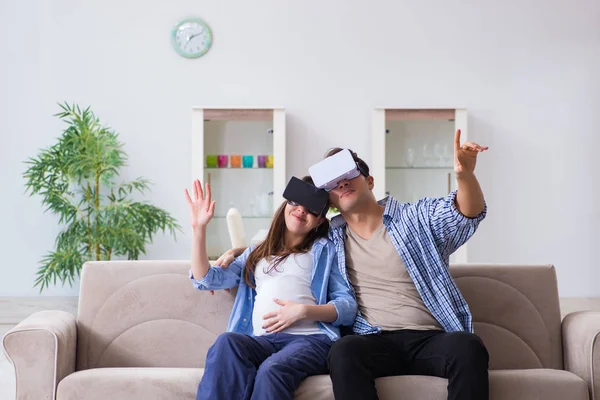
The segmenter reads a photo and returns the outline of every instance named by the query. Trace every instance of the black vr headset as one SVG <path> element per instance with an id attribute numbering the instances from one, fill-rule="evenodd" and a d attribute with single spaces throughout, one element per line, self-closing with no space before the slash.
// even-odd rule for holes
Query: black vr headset
<path id="1" fill-rule="evenodd" d="M 286 200 L 296 203 L 304 207 L 310 213 L 317 216 L 325 216 L 328 210 L 329 198 L 328 192 L 323 189 L 319 189 L 313 185 L 301 180 L 296 177 L 292 177 L 288 183 L 284 191 L 283 196 Z"/>

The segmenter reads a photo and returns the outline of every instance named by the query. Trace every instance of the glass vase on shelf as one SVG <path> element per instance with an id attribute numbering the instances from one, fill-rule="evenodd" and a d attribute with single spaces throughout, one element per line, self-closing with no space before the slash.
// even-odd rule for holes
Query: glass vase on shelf
<path id="1" fill-rule="evenodd" d="M 249 202 L 246 204 L 244 212 L 245 216 L 249 217 L 253 217 L 257 216 L 256 201 L 256 196 L 249 196 Z"/>
<path id="2" fill-rule="evenodd" d="M 429 144 L 425 143 L 422 147 L 422 158 L 423 166 L 430 166 L 431 158 L 431 152 Z"/>
<path id="3" fill-rule="evenodd" d="M 405 160 L 406 166 L 411 167 L 415 166 L 414 165 L 415 159 L 415 152 L 413 148 L 408 148 L 406 152 L 406 158 Z"/>
<path id="4" fill-rule="evenodd" d="M 444 165 L 450 168 L 454 167 L 453 166 L 453 154 L 448 143 L 444 145 L 443 155 Z"/>
<path id="5" fill-rule="evenodd" d="M 258 211 L 261 216 L 266 217 L 270 215 L 272 208 L 271 201 L 273 192 L 264 192 L 258 195 L 257 196 L 257 202 L 259 205 L 259 211 Z"/>
<path id="6" fill-rule="evenodd" d="M 444 166 L 443 149 L 442 143 L 436 142 L 433 149 L 434 159 L 434 165 L 440 167 Z"/>

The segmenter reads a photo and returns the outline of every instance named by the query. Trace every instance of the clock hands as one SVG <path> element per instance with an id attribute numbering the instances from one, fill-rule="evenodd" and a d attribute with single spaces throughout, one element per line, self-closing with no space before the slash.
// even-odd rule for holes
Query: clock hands
<path id="1" fill-rule="evenodd" d="M 187 37 L 186 43 L 187 42 L 188 42 L 195 37 L 196 37 L 204 33 L 204 29 L 201 30 L 201 31 L 197 33 Z"/>

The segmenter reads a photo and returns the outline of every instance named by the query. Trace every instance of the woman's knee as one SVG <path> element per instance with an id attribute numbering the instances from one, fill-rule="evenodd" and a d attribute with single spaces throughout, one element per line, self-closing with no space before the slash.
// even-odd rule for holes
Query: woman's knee
<path id="1" fill-rule="evenodd" d="M 209 348 L 208 353 L 216 352 L 222 353 L 224 351 L 231 350 L 235 349 L 241 341 L 243 335 L 238 333 L 230 332 L 225 332 L 218 336 L 213 345 Z"/>
<path id="2" fill-rule="evenodd" d="M 286 368 L 285 364 L 280 362 L 273 361 L 273 360 L 268 359 L 261 363 L 258 369 L 256 379 L 263 378 L 271 378 L 277 376 L 283 372 Z"/>

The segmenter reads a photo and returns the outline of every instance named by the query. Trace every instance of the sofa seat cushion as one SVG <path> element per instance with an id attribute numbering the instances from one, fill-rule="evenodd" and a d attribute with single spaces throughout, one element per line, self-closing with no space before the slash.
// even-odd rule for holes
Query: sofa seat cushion
<path id="1" fill-rule="evenodd" d="M 203 373 L 203 368 L 101 368 L 78 371 L 66 377 L 58 384 L 56 400 L 137 400 L 154 400 L 195 399 L 198 385 Z"/>
<path id="2" fill-rule="evenodd" d="M 68 376 L 59 383 L 57 393 L 57 400 L 76 400 L 80 399 L 93 400 L 133 400 L 137 399 L 150 400 L 195 399 L 197 387 L 203 373 L 203 368 L 102 368 L 79 371 Z M 516 399 L 529 400 L 588 400 L 588 390 L 585 381 L 572 373 L 560 370 L 543 369 L 505 370 L 490 371 L 490 400 L 512 400 Z M 380 400 L 388 400 L 397 399 L 400 393 L 403 400 L 447 400 L 447 379 L 424 376 L 395 376 L 377 379 L 376 384 Z M 334 400 L 330 379 L 328 374 L 306 378 L 296 392 L 295 400 Z"/>
<path id="3" fill-rule="evenodd" d="M 588 400 L 589 396 L 587 383 L 580 377 L 568 371 L 551 369 L 528 369 L 524 370 L 504 370 L 490 371 L 490 399 L 497 400 L 519 399 L 552 400 L 567 399 Z"/>
<path id="4" fill-rule="evenodd" d="M 527 370 L 494 370 L 489 372 L 490 392 L 490 400 L 588 400 L 588 389 L 585 381 L 572 373 L 562 370 L 542 369 L 531 369 Z M 447 380 L 435 377 L 410 375 L 380 378 L 375 381 L 380 400 L 392 400 L 400 398 L 404 400 L 447 400 Z M 296 392 L 296 399 L 330 400 L 334 399 L 330 380 L 328 376 L 321 375 L 307 378 Z"/>

